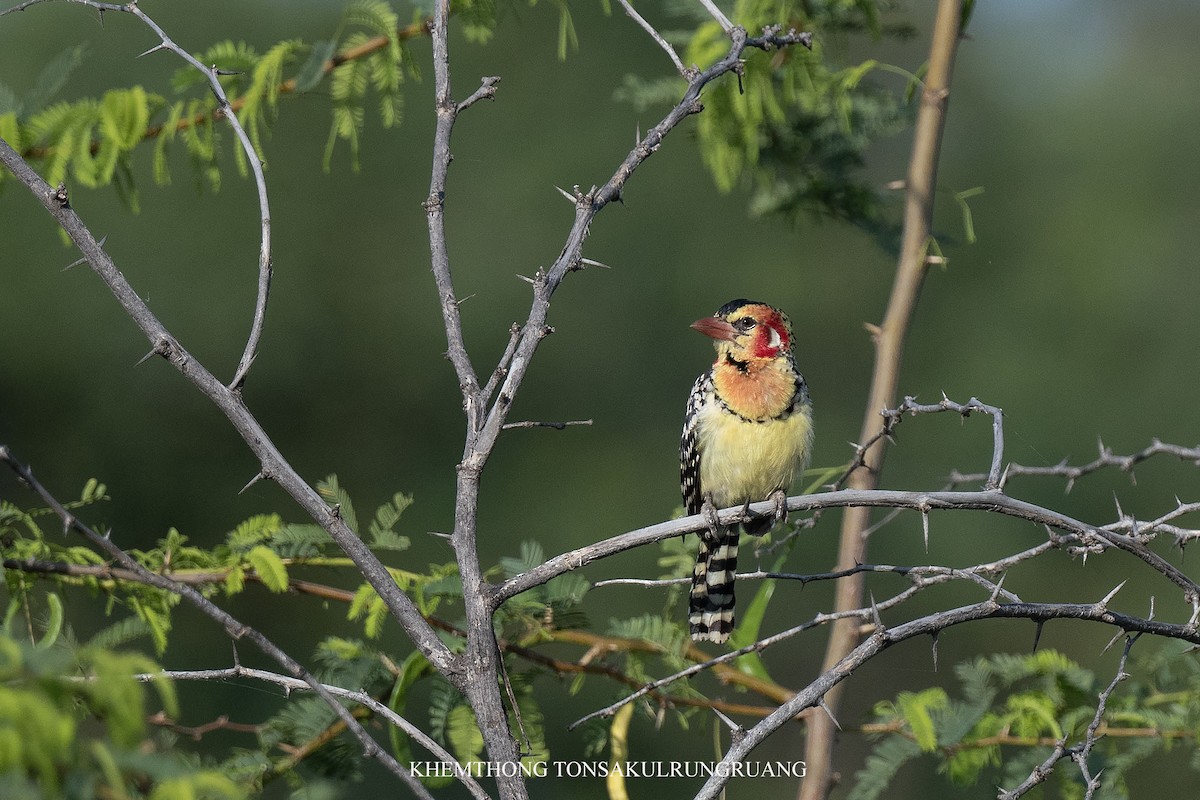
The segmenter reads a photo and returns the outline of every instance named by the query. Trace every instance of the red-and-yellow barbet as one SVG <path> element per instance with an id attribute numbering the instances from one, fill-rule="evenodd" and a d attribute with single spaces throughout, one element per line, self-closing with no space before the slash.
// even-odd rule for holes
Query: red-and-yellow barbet
<path id="1" fill-rule="evenodd" d="M 742 524 L 747 533 L 761 536 L 786 518 L 785 495 L 797 471 L 803 471 L 809 459 L 813 432 L 811 405 L 806 383 L 793 362 L 794 339 L 790 319 L 780 310 L 761 302 L 739 299 L 727 303 L 712 316 L 697 321 L 690 326 L 715 340 L 717 356 L 712 368 L 697 379 L 688 400 L 680 450 L 682 495 L 688 514 L 705 513 L 709 518 L 709 529 L 702 531 L 689 602 L 689 623 L 692 640 L 724 643 L 734 627 L 734 585 L 739 539 L 738 528 L 717 525 L 715 510 L 769 499 L 775 502 L 775 513 Z"/>

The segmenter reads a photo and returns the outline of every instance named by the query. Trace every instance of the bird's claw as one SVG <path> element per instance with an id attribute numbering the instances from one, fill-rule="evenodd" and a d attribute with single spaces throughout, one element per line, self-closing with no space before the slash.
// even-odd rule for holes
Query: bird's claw
<path id="1" fill-rule="evenodd" d="M 706 499 L 703 504 L 701 511 L 706 521 L 708 526 L 706 530 L 700 532 L 701 535 L 710 546 L 720 541 L 720 523 L 716 508 L 710 500 Z"/>
<path id="2" fill-rule="evenodd" d="M 776 526 L 781 525 L 786 523 L 788 518 L 787 501 L 787 495 L 785 491 L 781 489 L 772 493 L 769 498 L 775 504 L 774 515 Z"/>

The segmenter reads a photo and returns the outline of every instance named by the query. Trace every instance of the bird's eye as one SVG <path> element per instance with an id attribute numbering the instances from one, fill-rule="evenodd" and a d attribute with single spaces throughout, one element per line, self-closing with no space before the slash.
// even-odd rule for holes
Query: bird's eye
<path id="1" fill-rule="evenodd" d="M 736 321 L 734 324 L 738 329 L 744 332 L 753 329 L 757 323 L 753 318 L 745 317 Z"/>

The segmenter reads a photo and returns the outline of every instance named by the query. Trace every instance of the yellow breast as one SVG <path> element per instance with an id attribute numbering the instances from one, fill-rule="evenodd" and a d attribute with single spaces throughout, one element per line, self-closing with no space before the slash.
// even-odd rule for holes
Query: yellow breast
<path id="1" fill-rule="evenodd" d="M 759 422 L 747 421 L 725 410 L 717 403 L 711 403 L 702 410 L 697 430 L 700 459 L 700 485 L 702 493 L 711 494 L 713 502 L 718 508 L 766 499 L 773 491 L 789 488 L 797 469 L 803 471 L 810 455 L 813 428 L 810 405 L 805 404 L 784 418 Z"/>

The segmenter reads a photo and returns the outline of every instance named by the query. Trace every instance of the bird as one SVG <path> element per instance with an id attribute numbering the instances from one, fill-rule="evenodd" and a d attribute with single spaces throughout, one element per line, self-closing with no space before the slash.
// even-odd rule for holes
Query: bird
<path id="1" fill-rule="evenodd" d="M 711 368 L 697 379 L 688 398 L 680 448 L 681 488 L 687 514 L 706 514 L 709 528 L 701 532 L 689 600 L 689 627 L 692 640 L 725 643 L 734 628 L 734 585 L 739 539 L 738 525 L 723 526 L 717 521 L 716 509 L 770 499 L 775 503 L 775 513 L 741 523 L 747 534 L 763 535 L 786 518 L 786 493 L 796 473 L 805 469 L 811 454 L 813 434 L 812 407 L 807 385 L 794 363 L 794 337 L 790 318 L 777 308 L 760 301 L 735 299 L 722 306 L 714 315 L 697 320 L 690 327 L 714 340 L 717 356 Z"/>

